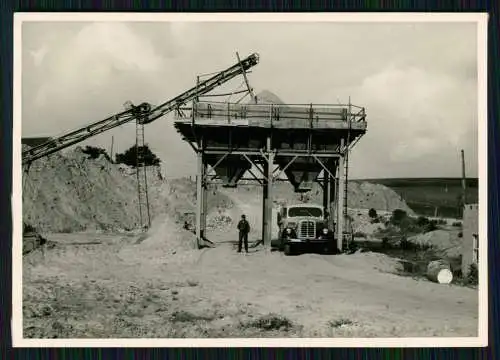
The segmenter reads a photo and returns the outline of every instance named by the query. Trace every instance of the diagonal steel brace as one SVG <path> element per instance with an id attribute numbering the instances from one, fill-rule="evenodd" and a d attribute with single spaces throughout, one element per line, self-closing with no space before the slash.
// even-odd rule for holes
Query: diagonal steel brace
<path id="1" fill-rule="evenodd" d="M 287 168 L 293 164 L 298 157 L 298 155 L 296 155 L 291 161 L 286 164 L 286 166 L 282 169 L 281 170 L 277 175 L 273 177 L 273 180 L 275 180 L 281 176 L 281 174 L 285 172 Z"/>
<path id="2" fill-rule="evenodd" d="M 335 178 L 335 175 L 330 172 L 330 171 L 323 163 L 320 159 L 320 158 L 313 154 L 312 156 L 314 157 L 319 164 L 323 167 L 324 171 L 328 173 L 332 178 Z"/>
<path id="3" fill-rule="evenodd" d="M 264 179 L 264 180 L 268 181 L 268 179 L 265 175 L 263 171 L 245 154 L 243 154 L 243 155 L 249 163 L 257 168 L 262 175 Z"/>
<path id="4" fill-rule="evenodd" d="M 214 165 L 215 166 L 211 166 L 210 172 L 209 170 L 206 175 L 208 176 L 212 170 L 215 172 L 215 170 L 220 163 L 230 154 L 228 153 L 227 153 L 223 155 Z"/>

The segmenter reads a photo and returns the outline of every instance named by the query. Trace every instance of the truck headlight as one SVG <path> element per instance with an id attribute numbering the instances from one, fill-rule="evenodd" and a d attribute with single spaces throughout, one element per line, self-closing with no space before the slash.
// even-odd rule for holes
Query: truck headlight
<path id="1" fill-rule="evenodd" d="M 322 232 L 323 232 L 324 235 L 327 235 L 328 233 L 328 229 L 327 228 L 323 228 Z"/>

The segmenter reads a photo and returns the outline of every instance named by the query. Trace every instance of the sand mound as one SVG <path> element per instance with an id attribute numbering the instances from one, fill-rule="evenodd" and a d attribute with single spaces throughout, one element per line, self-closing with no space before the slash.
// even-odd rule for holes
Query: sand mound
<path id="1" fill-rule="evenodd" d="M 399 195 L 391 189 L 383 185 L 357 181 L 350 181 L 348 185 L 348 207 L 355 209 L 368 209 L 373 208 L 380 212 L 392 212 L 393 210 L 400 209 L 405 211 L 410 215 L 414 215 L 413 211 Z M 301 201 L 301 195 L 294 193 L 291 186 L 285 182 L 280 184 L 275 184 L 275 200 L 279 202 L 294 202 Z M 302 196 L 302 200 L 322 204 L 322 189 L 318 184 L 314 184 L 312 190 Z"/>
<path id="2" fill-rule="evenodd" d="M 354 233 L 364 234 L 368 236 L 372 235 L 382 228 L 384 228 L 384 224 L 382 222 L 376 223 L 372 223 L 373 219 L 370 218 L 368 214 L 368 210 L 364 209 L 348 209 L 348 213 L 352 219 L 352 225 Z"/>
<path id="3" fill-rule="evenodd" d="M 170 206 L 174 211 L 168 212 L 175 220 L 177 224 L 183 224 L 187 222 L 190 228 L 194 230 L 196 222 L 196 183 L 188 178 L 178 178 L 170 181 L 168 187 Z M 224 228 L 231 225 L 234 221 L 231 216 L 229 210 L 233 208 L 234 204 L 231 198 L 214 187 L 207 189 L 207 228 L 211 230 Z"/>
<path id="4" fill-rule="evenodd" d="M 190 232 L 183 229 L 170 218 L 161 216 L 156 218 L 146 235 L 145 240 L 141 242 L 146 249 L 156 249 L 162 252 L 174 253 L 176 252 L 190 250 L 196 247 L 196 239 L 193 233 Z"/>
<path id="5" fill-rule="evenodd" d="M 257 94 L 256 95 L 258 104 L 274 104 L 285 105 L 285 103 L 275 94 L 270 91 L 266 90 L 264 90 Z M 249 103 L 253 103 L 252 99 L 251 101 L 250 99 Z"/>
<path id="6" fill-rule="evenodd" d="M 126 231 L 138 228 L 140 220 L 138 210 L 137 181 L 135 168 L 120 164 L 113 164 L 102 155 L 96 159 L 92 159 L 78 147 L 65 153 L 60 152 L 34 162 L 31 167 L 27 178 L 23 196 L 23 212 L 24 222 L 33 226 L 40 232 L 112 231 Z M 187 178 L 168 181 L 163 179 L 159 167 L 151 165 L 148 169 L 148 187 L 151 218 L 155 219 L 159 214 L 166 214 L 173 219 L 173 223 L 182 225 L 186 221 L 194 223 L 196 196 L 196 183 Z M 209 213 L 215 209 L 219 212 L 232 206 L 231 200 L 214 190 L 208 192 L 208 207 Z M 220 226 L 220 219 L 216 218 L 216 226 Z"/>
<path id="7" fill-rule="evenodd" d="M 158 266 L 168 265 L 174 263 L 180 263 L 184 264 L 195 261 L 201 255 L 196 246 L 196 239 L 194 234 L 181 228 L 174 220 L 167 216 L 159 216 L 153 222 L 151 227 L 148 232 L 141 235 L 135 244 L 121 248 L 117 255 L 124 262 L 137 268 L 138 273 L 148 273 Z"/>
<path id="8" fill-rule="evenodd" d="M 437 230 L 422 234 L 416 235 L 407 239 L 411 242 L 422 245 L 430 245 L 435 249 L 444 253 L 449 257 L 458 257 L 461 253 L 461 240 L 458 236 L 459 230 Z"/>
<path id="9" fill-rule="evenodd" d="M 405 211 L 410 215 L 414 215 L 413 211 L 397 193 L 391 189 L 383 185 L 366 182 L 349 182 L 348 187 L 348 207 L 353 208 L 368 209 L 373 208 L 377 210 L 388 211 L 392 211 L 396 209 L 400 209 Z"/>
<path id="10" fill-rule="evenodd" d="M 65 154 L 57 153 L 47 158 L 41 159 L 33 163 L 26 181 L 23 197 L 23 217 L 25 222 L 44 232 L 70 232 L 88 230 L 129 230 L 137 227 L 139 223 L 136 177 L 131 174 L 124 173 L 123 168 L 110 162 L 102 156 L 96 159 L 90 159 L 79 147 Z M 167 202 L 161 191 L 161 186 L 165 182 L 157 178 L 158 170 L 153 167 L 148 170 L 152 173 L 149 177 L 150 204 L 153 216 L 165 210 Z"/>
<path id="11" fill-rule="evenodd" d="M 371 252 L 360 252 L 350 255 L 346 255 L 353 264 L 356 264 L 356 268 L 365 267 L 381 272 L 390 273 L 397 273 L 403 270 L 403 266 L 401 263 L 400 259 L 389 256 L 381 253 Z"/>

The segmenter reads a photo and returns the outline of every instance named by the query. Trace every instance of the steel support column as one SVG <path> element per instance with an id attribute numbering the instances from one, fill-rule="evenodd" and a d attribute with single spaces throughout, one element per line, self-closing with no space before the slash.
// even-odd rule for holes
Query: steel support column
<path id="1" fill-rule="evenodd" d="M 330 175 L 326 172 L 328 171 L 323 170 L 324 174 L 323 179 L 322 190 L 323 188 L 323 210 L 326 215 L 327 211 L 329 214 L 329 207 L 330 201 L 329 197 L 330 193 Z"/>
<path id="2" fill-rule="evenodd" d="M 344 156 L 340 156 L 338 163 L 338 186 L 336 190 L 337 202 L 337 207 L 336 211 L 337 217 L 337 247 L 339 251 L 343 251 L 343 244 L 344 220 L 344 197 L 343 195 L 345 183 L 344 174 L 344 164 L 345 160 Z M 341 139 L 341 148 L 345 147 L 344 146 L 344 139 Z"/>
<path id="3" fill-rule="evenodd" d="M 267 173 L 267 167 L 265 167 L 264 170 L 263 192 L 262 203 L 262 222 L 261 237 L 263 245 L 267 244 L 266 233 L 267 235 L 267 211 L 268 189 L 268 181 L 269 177 Z"/>
<path id="4" fill-rule="evenodd" d="M 271 137 L 268 135 L 267 140 L 265 157 L 267 161 L 267 166 L 264 166 L 264 175 L 263 198 L 262 227 L 262 240 L 264 245 L 270 245 L 272 236 L 272 218 L 273 196 L 272 197 L 273 178 L 272 173 L 273 175 L 274 154 L 272 150 L 271 141 Z"/>
<path id="5" fill-rule="evenodd" d="M 203 146 L 203 142 L 204 141 L 200 140 L 200 146 L 198 147 L 197 158 L 197 164 L 196 187 L 196 243 L 198 249 L 202 242 L 202 219 L 204 190 L 203 183 L 204 171 Z"/>
<path id="6" fill-rule="evenodd" d="M 338 177 L 334 176 L 329 179 L 329 186 L 327 191 L 329 192 L 329 211 L 328 226 L 336 229 L 337 221 L 336 215 L 337 201 L 336 190 L 337 186 L 336 185 L 337 178 Z M 336 174 L 336 168 L 331 169 L 333 170 L 333 174 Z"/>
<path id="7" fill-rule="evenodd" d="M 203 155 L 202 156 L 202 193 L 201 198 L 202 202 L 201 209 L 201 217 L 200 238 L 205 240 L 206 236 L 207 214 L 208 205 L 207 200 L 208 188 L 207 173 L 208 167 Z"/>
<path id="8" fill-rule="evenodd" d="M 271 144 L 269 140 L 268 146 L 269 150 L 268 157 L 268 161 L 267 172 L 269 175 L 267 185 L 268 189 L 267 208 L 267 215 L 266 213 L 267 221 L 266 236 L 265 240 L 267 244 L 271 245 L 272 235 L 272 213 L 274 201 L 273 200 L 274 196 L 273 195 L 273 178 L 272 174 L 273 172 L 274 158 L 274 154 L 272 151 Z"/>

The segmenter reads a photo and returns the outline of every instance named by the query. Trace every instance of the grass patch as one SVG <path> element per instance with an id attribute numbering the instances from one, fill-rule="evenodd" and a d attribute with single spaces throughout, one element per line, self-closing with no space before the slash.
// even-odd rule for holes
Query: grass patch
<path id="1" fill-rule="evenodd" d="M 268 314 L 257 319 L 246 322 L 240 324 L 240 327 L 245 328 L 253 328 L 268 331 L 276 330 L 281 331 L 288 331 L 294 328 L 294 324 L 287 318 L 279 315 L 273 314 Z"/>
<path id="2" fill-rule="evenodd" d="M 478 285 L 478 269 L 476 264 L 471 264 L 469 267 L 469 271 L 467 275 L 467 284 L 470 285 Z"/>
<path id="3" fill-rule="evenodd" d="M 354 323 L 354 322 L 348 319 L 340 318 L 342 319 L 331 320 L 328 322 L 328 326 L 332 328 L 339 328 L 345 326 L 353 325 Z"/>
<path id="4" fill-rule="evenodd" d="M 180 310 L 182 311 L 175 311 L 171 316 L 171 321 L 175 323 L 193 323 L 201 321 L 211 321 L 215 319 L 215 317 L 213 316 L 206 316 L 194 314 L 186 311 Z"/>
<path id="5" fill-rule="evenodd" d="M 447 222 L 443 220 L 430 220 L 426 217 L 420 216 L 417 218 L 408 216 L 406 212 L 399 209 L 395 209 L 389 221 L 385 224 L 385 228 L 382 228 L 375 232 L 374 236 L 382 240 L 382 247 L 387 249 L 394 248 L 401 248 L 407 250 L 429 250 L 433 247 L 429 244 L 415 244 L 408 241 L 407 238 L 416 235 L 438 230 L 440 225 Z"/>

